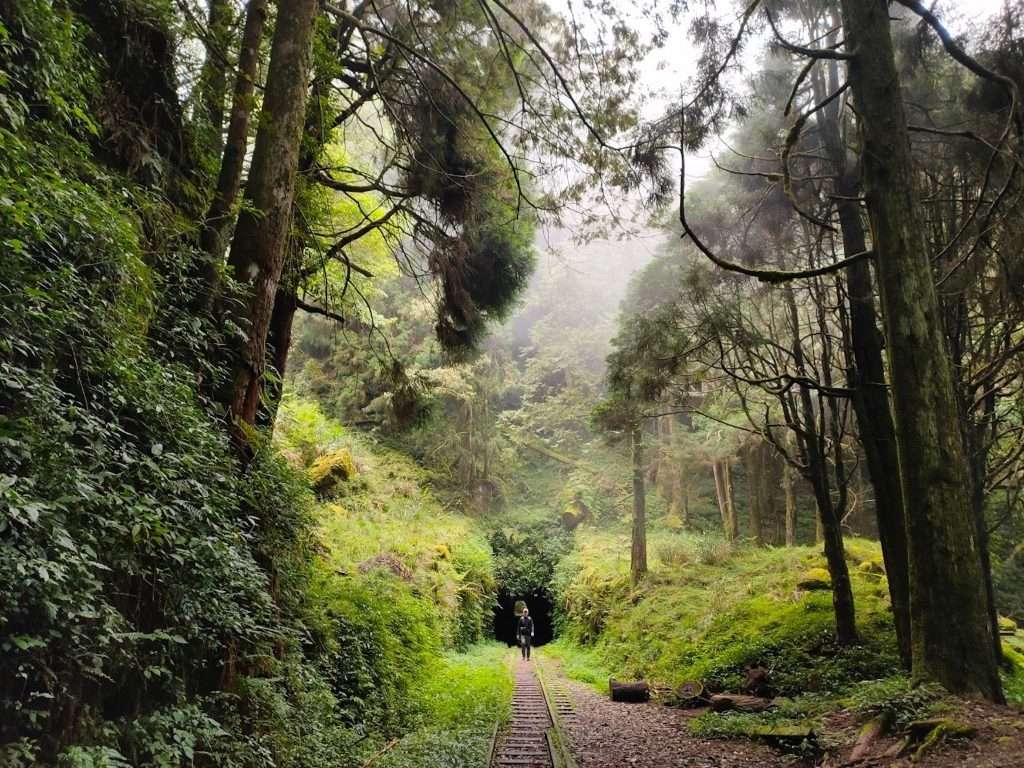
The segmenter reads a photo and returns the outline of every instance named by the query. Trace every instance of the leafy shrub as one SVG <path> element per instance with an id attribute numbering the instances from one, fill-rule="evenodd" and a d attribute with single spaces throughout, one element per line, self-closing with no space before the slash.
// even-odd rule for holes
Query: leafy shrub
<path id="1" fill-rule="evenodd" d="M 733 545 L 723 537 L 712 535 L 705 535 L 697 538 L 695 548 L 695 561 L 703 565 L 713 566 L 725 563 L 733 553 Z"/>
<path id="2" fill-rule="evenodd" d="M 676 567 L 683 566 L 691 562 L 694 557 L 692 549 L 684 543 L 672 540 L 660 541 L 655 544 L 654 553 L 658 560 L 665 565 Z"/>
<path id="3" fill-rule="evenodd" d="M 895 730 L 901 730 L 914 721 L 932 716 L 941 711 L 946 694 L 938 684 L 915 684 L 905 675 L 895 675 L 887 678 L 861 682 L 843 700 L 844 705 L 864 719 L 882 718 Z"/>
<path id="4" fill-rule="evenodd" d="M 275 741 L 240 713 L 242 679 L 258 680 L 301 719 L 307 702 L 269 675 L 279 653 L 311 680 L 317 674 L 297 650 L 313 543 L 308 486 L 263 444 L 245 470 L 237 463 L 220 418 L 209 409 L 199 384 L 213 388 L 224 373 L 203 359 L 218 337 L 208 319 L 194 313 L 195 227 L 172 199 L 187 204 L 189 192 L 163 180 L 140 182 L 97 148 L 105 90 L 119 87 L 98 50 L 103 44 L 79 13 L 95 5 L 29 0 L 0 9 L 0 287 L 0 587 L 0 761 L 6 765 L 153 766 L 189 764 L 195 755 L 224 766 L 291 765 L 288 751 L 275 754 Z M 131 5 L 134 20 L 156 37 L 166 32 L 170 6 L 161 1 Z M 152 169 L 167 167 L 153 154 Z"/>

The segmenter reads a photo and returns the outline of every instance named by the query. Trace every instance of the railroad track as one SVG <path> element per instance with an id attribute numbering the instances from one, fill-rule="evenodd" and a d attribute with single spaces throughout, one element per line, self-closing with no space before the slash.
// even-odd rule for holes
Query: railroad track
<path id="1" fill-rule="evenodd" d="M 568 747 L 568 740 L 563 730 L 563 725 L 574 720 L 575 714 L 571 698 L 564 685 L 557 683 L 552 686 L 546 683 L 539 663 L 536 659 L 531 662 L 515 661 L 514 679 L 515 683 L 510 721 L 495 740 L 489 768 L 576 768 Z"/>

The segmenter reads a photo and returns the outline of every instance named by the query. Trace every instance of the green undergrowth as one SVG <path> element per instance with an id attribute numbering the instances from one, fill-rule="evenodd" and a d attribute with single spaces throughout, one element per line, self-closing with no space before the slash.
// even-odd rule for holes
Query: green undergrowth
<path id="1" fill-rule="evenodd" d="M 651 573 L 639 586 L 631 586 L 628 569 L 628 533 L 583 529 L 576 533 L 576 547 L 556 570 L 555 587 L 561 611 L 562 637 L 546 650 L 560 660 L 567 675 L 607 691 L 607 678 L 640 679 L 674 687 L 688 680 L 701 680 L 708 690 L 742 691 L 747 667 L 766 668 L 777 707 L 763 713 L 705 713 L 690 721 L 694 733 L 707 737 L 745 737 L 767 728 L 810 726 L 818 735 L 818 746 L 827 746 L 826 719 L 838 710 L 848 710 L 863 721 L 882 716 L 895 728 L 949 711 L 956 702 L 935 685 L 914 685 L 898 666 L 888 593 L 878 544 L 854 537 L 845 542 L 855 598 L 860 645 L 842 649 L 834 643 L 834 617 L 829 589 L 799 587 L 820 586 L 824 557 L 815 547 L 759 548 L 744 544 L 733 546 L 720 539 L 654 529 L 650 534 Z M 1007 658 L 1005 681 L 1007 699 L 1020 705 L 1024 691 L 1024 634 L 1004 638 Z M 796 751 L 808 746 L 793 744 Z"/>
<path id="2" fill-rule="evenodd" d="M 778 694 L 841 690 L 852 681 L 885 677 L 896 669 L 897 663 L 884 575 L 858 567 L 863 562 L 874 563 L 880 558 L 877 546 L 867 541 L 852 539 L 847 546 L 862 644 L 846 650 L 833 646 L 834 622 L 830 590 L 799 590 L 802 575 L 824 565 L 823 555 L 812 547 L 779 548 L 731 547 L 720 540 L 681 533 L 653 532 L 648 547 L 653 554 L 651 574 L 635 589 L 629 582 L 626 534 L 588 530 L 578 533 L 576 550 L 560 564 L 554 584 L 562 605 L 564 634 L 570 640 L 593 649 L 607 667 L 622 677 L 645 677 L 671 686 L 694 679 L 713 687 L 735 690 L 741 686 L 746 666 L 757 665 L 768 669 Z"/>
<path id="3" fill-rule="evenodd" d="M 847 541 L 847 553 L 854 590 L 861 644 L 848 649 L 835 646 L 831 592 L 826 589 L 799 589 L 798 584 L 824 566 L 824 556 L 814 547 L 760 548 L 744 544 L 732 546 L 722 539 L 654 529 L 650 534 L 651 572 L 639 586 L 630 585 L 628 532 L 579 530 L 574 551 L 560 563 L 554 582 L 561 610 L 562 639 L 552 649 L 569 675 L 602 687 L 610 675 L 623 679 L 641 678 L 670 687 L 698 679 L 710 690 L 742 691 L 747 667 L 764 667 L 780 706 L 762 715 L 705 715 L 694 720 L 694 730 L 706 736 L 738 735 L 756 726 L 808 724 L 843 706 L 841 699 L 868 681 L 885 680 L 899 673 L 886 583 L 877 545 L 857 538 Z"/>
<path id="4" fill-rule="evenodd" d="M 508 719 L 513 688 L 508 649 L 502 644 L 488 643 L 475 646 L 466 652 L 449 654 L 425 669 L 424 683 L 411 694 L 419 712 L 417 727 L 402 738 L 400 742 L 383 756 L 378 765 L 385 768 L 468 768 L 486 764 L 491 737 L 496 725 Z"/>
<path id="5" fill-rule="evenodd" d="M 420 602 L 428 614 L 441 646 L 464 649 L 486 637 L 495 593 L 494 562 L 485 532 L 476 520 L 446 508 L 433 493 L 431 475 L 406 455 L 382 445 L 370 437 L 341 428 L 310 403 L 290 396 L 283 403 L 277 439 L 286 455 L 303 457 L 310 467 L 322 466 L 325 456 L 344 456 L 347 480 L 340 480 L 316 511 L 329 576 L 353 587 L 376 578 Z M 328 440 L 313 451 L 308 446 L 326 435 Z"/>
<path id="6" fill-rule="evenodd" d="M 491 723 L 506 696 L 495 650 L 474 647 L 485 638 L 495 597 L 494 564 L 487 538 L 477 522 L 440 504 L 431 487 L 431 476 L 407 456 L 360 434 L 341 427 L 310 402 L 291 396 L 284 399 L 275 436 L 279 449 L 316 484 L 316 469 L 335 461 L 345 467 L 314 509 L 322 552 L 311 588 L 311 642 L 319 651 L 343 721 L 363 737 L 358 750 L 378 748 L 389 739 L 401 738 L 404 751 L 421 749 L 433 739 L 439 744 L 465 731 L 479 732 L 483 719 Z M 464 656 L 443 655 L 474 649 Z M 479 690 L 488 686 L 494 689 L 486 695 Z"/>

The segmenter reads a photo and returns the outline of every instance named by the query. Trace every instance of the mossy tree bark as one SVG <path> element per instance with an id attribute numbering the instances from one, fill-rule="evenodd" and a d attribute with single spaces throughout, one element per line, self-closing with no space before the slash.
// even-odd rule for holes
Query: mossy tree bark
<path id="1" fill-rule="evenodd" d="M 631 443 L 633 474 L 633 517 L 631 558 L 630 563 L 632 580 L 634 584 L 639 582 L 647 572 L 646 507 L 642 427 L 634 425 L 631 431 Z"/>
<path id="2" fill-rule="evenodd" d="M 723 532 L 728 541 L 734 541 L 738 535 L 738 524 L 734 512 L 730 464 L 728 459 L 716 460 L 712 462 L 712 468 L 715 485 L 716 496 L 723 524 Z"/>
<path id="3" fill-rule="evenodd" d="M 260 127 L 257 133 L 245 196 L 249 204 L 240 213 L 228 260 L 237 280 L 247 288 L 238 320 L 245 333 L 235 352 L 233 383 L 229 404 L 229 415 L 233 423 L 254 424 L 260 400 L 266 358 L 267 338 L 277 290 L 285 260 L 292 213 L 301 137 L 309 82 L 312 37 L 318 5 L 316 0 L 291 0 L 280 3 L 265 91 Z M 248 444 L 243 432 L 236 424 L 232 431 L 241 446 Z"/>
<path id="4" fill-rule="evenodd" d="M 888 4 L 882 0 L 840 0 L 846 48 L 854 54 L 849 63 L 849 77 L 863 142 L 863 178 L 877 260 L 891 374 L 895 425 L 908 537 L 913 675 L 918 679 L 935 679 L 954 692 L 977 693 L 997 702 L 1003 699 L 990 624 L 975 523 L 970 500 L 970 479 L 958 415 L 950 363 L 945 343 L 927 247 L 923 214 L 918 200 L 908 132 L 891 36 Z"/>
<path id="5" fill-rule="evenodd" d="M 785 500 L 785 545 L 790 548 L 796 545 L 796 521 L 797 511 L 794 470 L 787 462 L 783 469 L 783 481 Z"/>
<path id="6" fill-rule="evenodd" d="M 217 184 L 206 218 L 200 244 L 208 259 L 208 268 L 206 278 L 208 306 L 212 306 L 219 291 L 220 274 L 225 248 L 224 238 L 240 188 L 244 161 L 247 150 L 249 129 L 261 45 L 267 13 L 267 0 L 250 0 L 246 7 L 244 24 L 238 59 L 238 71 L 234 87 L 226 140 L 224 144 Z"/>
<path id="7" fill-rule="evenodd" d="M 849 343 L 853 359 L 847 373 L 858 430 L 875 496 L 876 516 L 894 616 L 894 621 L 901 660 L 909 670 L 911 658 L 908 556 L 905 519 L 899 476 L 899 465 L 883 357 L 883 341 L 876 316 L 874 283 L 868 261 L 860 260 L 850 265 L 846 271 L 849 318 Z M 867 251 L 867 239 L 858 200 L 861 192 L 859 178 L 849 162 L 840 122 L 840 101 L 834 101 L 816 114 L 823 143 L 836 175 L 834 186 L 844 253 L 850 255 Z M 840 87 L 837 62 L 828 62 L 828 89 L 818 69 L 812 79 L 816 102 L 820 103 Z"/>

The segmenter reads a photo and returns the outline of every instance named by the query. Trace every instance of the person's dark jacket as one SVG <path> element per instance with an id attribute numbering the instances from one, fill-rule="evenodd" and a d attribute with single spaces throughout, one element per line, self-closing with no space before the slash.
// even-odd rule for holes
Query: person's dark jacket
<path id="1" fill-rule="evenodd" d="M 529 639 L 532 639 L 534 632 L 534 623 L 532 617 L 528 615 L 526 615 L 519 618 L 517 629 L 517 634 L 520 638 L 525 637 Z"/>

